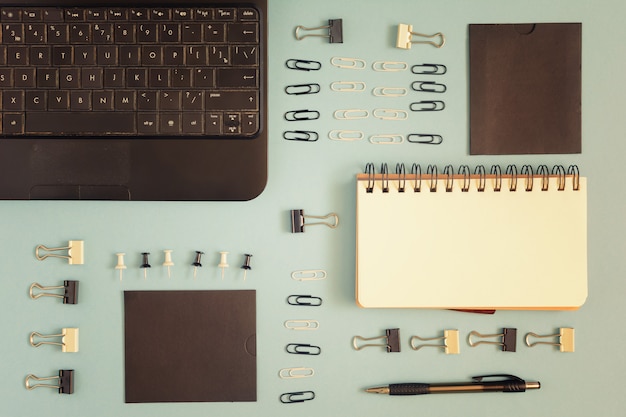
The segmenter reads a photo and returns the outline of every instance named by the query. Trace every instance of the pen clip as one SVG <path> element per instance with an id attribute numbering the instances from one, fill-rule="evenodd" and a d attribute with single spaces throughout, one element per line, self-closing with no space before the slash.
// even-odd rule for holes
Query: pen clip
<path id="1" fill-rule="evenodd" d="M 507 382 L 505 381 L 525 382 L 524 380 L 516 376 L 509 374 L 491 374 L 493 375 L 488 375 L 478 376 L 472 377 L 472 381 L 476 383 L 478 383 L 482 382 L 486 378 L 505 378 L 501 381 Z"/>

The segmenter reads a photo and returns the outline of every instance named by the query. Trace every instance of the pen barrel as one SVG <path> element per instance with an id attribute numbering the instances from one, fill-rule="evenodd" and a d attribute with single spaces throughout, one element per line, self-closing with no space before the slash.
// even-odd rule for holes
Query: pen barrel
<path id="1" fill-rule="evenodd" d="M 430 384 L 424 383 L 401 383 L 397 384 L 389 384 L 389 395 L 414 395 L 429 394 Z"/>

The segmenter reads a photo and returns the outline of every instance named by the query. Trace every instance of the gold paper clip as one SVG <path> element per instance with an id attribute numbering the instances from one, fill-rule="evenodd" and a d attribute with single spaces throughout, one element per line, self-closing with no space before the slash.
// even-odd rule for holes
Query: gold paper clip
<path id="1" fill-rule="evenodd" d="M 59 370 L 58 376 L 44 377 L 38 377 L 34 375 L 30 374 L 26 377 L 25 381 L 25 385 L 28 390 L 32 390 L 36 388 L 49 388 L 58 389 L 58 394 L 73 394 L 74 390 L 74 370 Z M 30 380 L 40 381 L 57 380 L 57 384 L 38 384 L 31 385 Z"/>
<path id="2" fill-rule="evenodd" d="M 390 109 L 384 109 L 374 109 L 372 115 L 376 118 L 383 120 L 406 120 L 408 117 L 408 112 L 404 110 Z"/>
<path id="3" fill-rule="evenodd" d="M 358 141 L 364 139 L 364 134 L 362 131 L 352 130 L 331 130 L 328 135 L 330 140 L 343 141 Z"/>
<path id="4" fill-rule="evenodd" d="M 366 347 L 385 347 L 388 352 L 400 352 L 400 340 L 399 331 L 398 327 L 393 329 L 386 329 L 385 335 L 381 336 L 367 338 L 360 336 L 354 336 L 352 342 L 355 350 L 360 350 Z M 380 340 L 384 340 L 384 343 L 380 344 L 368 344 L 358 345 L 357 341 L 361 341 Z"/>
<path id="5" fill-rule="evenodd" d="M 398 26 L 396 47 L 403 49 L 411 49 L 412 44 L 429 44 L 437 48 L 443 47 L 445 43 L 445 39 L 444 35 L 440 32 L 430 35 L 413 32 L 413 26 L 406 24 L 399 24 Z M 412 36 L 416 36 L 430 39 L 439 37 L 441 42 L 437 43 L 433 41 L 426 40 L 416 41 L 412 40 Z"/>
<path id="6" fill-rule="evenodd" d="M 36 258 L 41 261 L 49 257 L 51 257 L 67 259 L 70 265 L 82 265 L 84 262 L 84 255 L 83 251 L 84 243 L 82 240 L 70 240 L 67 247 L 52 248 L 48 248 L 43 245 L 37 245 L 35 252 Z M 48 253 L 49 254 L 40 255 L 39 252 L 41 250 L 51 252 L 67 250 L 67 255 L 63 255 Z"/>
<path id="7" fill-rule="evenodd" d="M 374 71 L 385 72 L 394 72 L 403 71 L 409 68 L 407 62 L 395 61 L 376 61 L 372 64 L 372 68 Z"/>
<path id="8" fill-rule="evenodd" d="M 431 347 L 444 348 L 445 354 L 460 354 L 459 334 L 459 330 L 444 330 L 444 336 L 431 338 L 423 338 L 419 336 L 412 336 L 410 340 L 410 345 L 413 350 L 418 350 L 424 347 Z M 428 341 L 443 340 L 444 344 L 440 345 L 434 344 L 421 344 L 417 346 L 413 343 L 415 339 L 423 341 Z"/>
<path id="9" fill-rule="evenodd" d="M 391 145 L 400 144 L 404 142 L 404 136 L 400 134 L 379 134 L 377 135 L 372 135 L 369 139 L 370 143 L 374 144 L 383 145 Z"/>
<path id="10" fill-rule="evenodd" d="M 296 27 L 295 32 L 295 37 L 297 40 L 301 40 L 307 37 L 325 37 L 329 39 L 329 43 L 343 43 L 342 23 L 342 19 L 329 19 L 328 25 L 321 26 L 312 28 L 305 27 L 300 25 Z M 302 31 L 312 31 L 323 30 L 328 29 L 328 34 L 301 34 Z"/>
<path id="11" fill-rule="evenodd" d="M 301 378 L 312 377 L 315 373 L 313 368 L 297 367 L 292 368 L 284 368 L 279 371 L 279 377 L 282 379 L 294 379 Z"/>
<path id="12" fill-rule="evenodd" d="M 369 117 L 369 112 L 364 109 L 343 109 L 337 110 L 333 113 L 335 119 L 340 120 L 351 120 L 364 119 Z"/>
<path id="13" fill-rule="evenodd" d="M 54 345 L 61 346 L 62 352 L 79 352 L 79 328 L 63 328 L 61 334 L 49 335 L 43 335 L 37 332 L 32 332 L 29 339 L 31 346 L 38 347 L 42 345 Z M 45 341 L 35 342 L 35 337 L 44 338 L 61 338 L 61 342 L 51 342 Z"/>
<path id="14" fill-rule="evenodd" d="M 291 215 L 292 233 L 301 233 L 305 232 L 305 226 L 320 225 L 324 225 L 330 228 L 337 228 L 339 221 L 337 214 L 333 213 L 330 213 L 325 216 L 304 215 L 304 210 L 300 209 L 295 210 L 291 210 Z M 332 223 L 328 222 L 322 222 L 310 223 L 306 224 L 306 218 L 321 219 L 331 219 L 334 221 Z"/>
<path id="15" fill-rule="evenodd" d="M 559 333 L 551 335 L 539 335 L 535 333 L 531 332 L 527 334 L 526 333 L 525 342 L 528 347 L 532 347 L 536 345 L 541 344 L 556 346 L 560 347 L 560 352 L 574 352 L 575 348 L 575 333 L 573 328 L 559 328 Z M 551 342 L 538 342 L 530 343 L 530 337 L 541 338 L 559 338 L 559 343 Z"/>
<path id="16" fill-rule="evenodd" d="M 516 352 L 516 347 L 517 329 L 513 328 L 503 328 L 502 333 L 498 334 L 492 334 L 484 335 L 479 333 L 475 331 L 470 332 L 468 338 L 468 342 L 471 347 L 474 347 L 480 344 L 492 344 L 501 346 L 501 351 L 512 352 Z M 472 342 L 472 336 L 476 336 L 480 338 L 501 337 L 501 342 L 489 341 L 482 341 Z"/>
<path id="17" fill-rule="evenodd" d="M 399 97 L 406 96 L 408 91 L 405 87 L 375 87 L 372 91 L 372 95 L 379 97 Z"/>
<path id="18" fill-rule="evenodd" d="M 356 58 L 332 57 L 330 61 L 331 65 L 343 69 L 356 69 L 358 70 L 365 69 L 367 65 L 365 60 Z"/>
<path id="19" fill-rule="evenodd" d="M 299 281 L 314 281 L 326 279 L 327 275 L 326 271 L 322 270 L 299 270 L 295 271 L 291 274 L 292 279 Z"/>
<path id="20" fill-rule="evenodd" d="M 362 92 L 366 90 L 366 83 L 359 81 L 339 81 L 337 82 L 333 82 L 330 87 L 332 91 L 341 92 Z"/>
<path id="21" fill-rule="evenodd" d="M 33 299 L 37 299 L 44 296 L 49 297 L 62 298 L 64 304 L 77 304 L 78 300 L 78 287 L 79 281 L 65 280 L 63 286 L 52 286 L 46 287 L 41 285 L 37 283 L 32 284 L 29 289 L 29 296 Z M 62 289 L 64 290 L 63 294 L 45 293 L 41 293 L 35 294 L 34 291 L 35 288 L 45 291 L 52 290 Z"/>

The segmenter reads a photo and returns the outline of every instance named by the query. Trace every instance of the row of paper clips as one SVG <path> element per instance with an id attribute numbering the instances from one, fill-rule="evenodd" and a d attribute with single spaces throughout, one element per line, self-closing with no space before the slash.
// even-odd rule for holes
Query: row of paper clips
<path id="1" fill-rule="evenodd" d="M 443 136 L 436 134 L 425 134 L 413 133 L 408 135 L 398 134 L 380 134 L 370 135 L 369 142 L 373 144 L 384 145 L 388 145 L 401 144 L 405 142 L 419 144 L 425 144 L 438 145 L 443 142 Z M 353 141 L 362 141 L 365 137 L 365 132 L 358 130 L 351 130 L 344 129 L 340 130 L 330 130 L 327 137 L 331 140 L 352 142 Z M 284 139 L 293 141 L 314 142 L 320 138 L 318 132 L 307 130 L 292 130 L 290 131 L 285 131 L 283 135 Z"/>
<path id="2" fill-rule="evenodd" d="M 338 68 L 345 69 L 363 70 L 367 68 L 367 61 L 357 58 L 335 57 L 331 57 L 330 64 Z M 410 70 L 413 74 L 422 75 L 442 75 L 447 72 L 447 68 L 444 64 L 423 63 L 410 66 Z M 322 67 L 321 61 L 298 59 L 288 59 L 285 64 L 288 69 L 303 71 L 319 71 Z M 409 64 L 402 61 L 375 61 L 372 65 L 372 70 L 379 72 L 397 72 L 404 71 L 409 69 Z"/>
<path id="3" fill-rule="evenodd" d="M 532 332 L 527 333 L 525 337 L 525 343 L 529 348 L 538 345 L 549 345 L 558 347 L 561 352 L 574 352 L 575 346 L 575 330 L 570 327 L 561 327 L 556 334 L 542 335 Z M 501 332 L 493 334 L 482 334 L 476 331 L 469 332 L 467 340 L 470 347 L 475 347 L 482 344 L 497 345 L 504 352 L 516 352 L 517 338 L 517 328 L 502 328 Z M 412 336 L 409 343 L 411 348 L 416 351 L 426 347 L 442 348 L 446 354 L 460 354 L 460 339 L 459 330 L 453 329 L 445 329 L 443 336 L 432 337 L 428 338 L 417 336 Z M 385 335 L 372 337 L 354 336 L 352 341 L 353 349 L 358 350 L 368 347 L 384 347 L 387 352 L 401 352 L 399 328 L 386 329 Z M 533 340 L 544 338 L 557 339 L 551 342 L 535 341 Z M 419 343 L 426 341 L 437 341 L 442 340 L 443 344 Z M 377 340 L 383 343 L 370 343 Z M 493 338 L 497 340 L 484 340 Z"/>
<path id="4" fill-rule="evenodd" d="M 299 366 L 299 367 L 282 368 L 278 373 L 279 378 L 286 380 L 305 378 L 314 376 L 315 372 L 312 367 Z M 321 354 L 321 347 L 314 345 L 303 343 L 291 343 L 286 346 L 286 352 L 290 354 L 312 356 L 317 356 Z M 289 295 L 286 299 L 287 303 L 292 306 L 315 307 L 321 306 L 323 302 L 322 298 L 309 295 Z M 292 272 L 291 278 L 300 282 L 313 281 L 318 281 L 326 279 L 327 275 L 326 271 L 319 269 L 311 270 L 300 270 Z M 313 400 L 316 392 L 308 390 L 281 394 L 279 398 L 280 402 L 285 404 L 296 403 Z M 284 323 L 286 328 L 292 330 L 317 330 L 319 327 L 319 321 L 315 320 L 288 320 Z"/>

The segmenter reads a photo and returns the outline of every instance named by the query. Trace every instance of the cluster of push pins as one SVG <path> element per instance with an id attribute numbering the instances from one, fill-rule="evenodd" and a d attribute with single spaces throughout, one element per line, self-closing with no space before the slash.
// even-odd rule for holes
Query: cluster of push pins
<path id="1" fill-rule="evenodd" d="M 202 267 L 202 256 L 205 253 L 201 251 L 195 251 L 194 261 L 190 264 L 193 268 L 193 278 L 197 279 L 197 270 Z M 167 268 L 168 278 L 171 278 L 171 269 L 174 265 L 172 258 L 172 250 L 164 250 L 164 260 L 162 266 Z M 121 282 L 123 278 L 123 270 L 128 269 L 124 262 L 125 253 L 116 253 L 117 259 L 117 264 L 115 269 L 119 271 L 119 276 Z M 220 260 L 217 267 L 221 269 L 221 278 L 224 279 L 225 269 L 229 267 L 227 256 L 228 256 L 229 252 L 221 251 L 220 254 Z M 150 252 L 142 252 L 142 262 L 140 266 L 144 273 L 144 279 L 147 279 L 147 270 L 152 267 L 149 261 Z M 247 272 L 252 269 L 251 264 L 252 254 L 244 254 L 244 262 L 240 268 L 244 270 L 244 280 L 246 280 Z"/>

